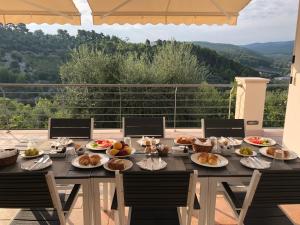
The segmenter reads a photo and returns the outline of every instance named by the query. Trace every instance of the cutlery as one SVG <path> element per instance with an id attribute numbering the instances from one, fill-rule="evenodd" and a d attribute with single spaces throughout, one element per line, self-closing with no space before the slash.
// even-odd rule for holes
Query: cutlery
<path id="1" fill-rule="evenodd" d="M 31 170 L 37 166 L 39 164 L 43 162 L 44 158 L 45 157 L 41 157 L 36 163 L 29 168 L 29 170 Z"/>
<path id="2" fill-rule="evenodd" d="M 154 160 L 155 159 L 151 158 L 152 163 L 151 164 L 151 170 L 153 170 L 154 164 Z"/>

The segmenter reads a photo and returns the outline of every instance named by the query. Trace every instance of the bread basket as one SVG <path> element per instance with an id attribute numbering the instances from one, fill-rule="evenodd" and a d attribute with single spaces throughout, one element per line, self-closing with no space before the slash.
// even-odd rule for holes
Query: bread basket
<path id="1" fill-rule="evenodd" d="M 209 145 L 205 144 L 208 140 L 207 138 L 198 138 L 193 141 L 192 148 L 194 152 L 206 152 L 208 153 L 212 151 L 213 147 L 213 143 L 209 142 L 212 144 Z M 203 144 L 201 144 L 202 142 Z"/>
<path id="2" fill-rule="evenodd" d="M 5 151 L 15 151 L 11 154 L 7 154 L 9 155 L 6 157 L 1 157 L 1 154 L 0 157 L 0 167 L 3 167 L 15 164 L 17 160 L 19 154 L 19 150 L 15 149 L 5 149 Z"/>

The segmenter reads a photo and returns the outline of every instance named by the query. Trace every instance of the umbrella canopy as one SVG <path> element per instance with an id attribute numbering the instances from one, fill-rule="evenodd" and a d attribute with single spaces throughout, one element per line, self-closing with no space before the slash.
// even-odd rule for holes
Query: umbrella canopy
<path id="1" fill-rule="evenodd" d="M 39 23 L 37 24 L 46 23 L 51 24 L 55 23 L 62 24 L 67 24 L 80 25 L 81 21 L 80 13 L 79 13 L 72 0 L 0 0 L 0 23 L 4 24 L 11 23 L 15 24 L 20 23 Z"/>
<path id="2" fill-rule="evenodd" d="M 239 13 L 251 0 L 88 0 L 89 4 L 91 8 L 94 22 L 94 24 L 112 24 L 116 23 L 119 24 L 148 24 L 146 23 L 155 24 L 163 23 L 161 24 L 227 24 L 234 25 L 236 24 Z"/>

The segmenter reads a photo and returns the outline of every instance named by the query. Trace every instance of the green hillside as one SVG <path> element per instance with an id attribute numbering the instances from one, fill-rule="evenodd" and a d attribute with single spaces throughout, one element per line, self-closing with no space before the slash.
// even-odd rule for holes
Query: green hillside
<path id="1" fill-rule="evenodd" d="M 151 45 L 149 41 L 145 43 L 135 44 L 124 41 L 114 36 L 110 36 L 90 31 L 79 30 L 77 36 L 71 36 L 66 30 L 58 30 L 56 35 L 45 34 L 40 30 L 33 32 L 29 32 L 25 25 L 13 25 L 0 25 L 0 82 L 46 82 L 53 83 L 60 82 L 59 69 L 69 59 L 71 50 L 78 47 L 83 44 L 95 49 L 100 50 L 106 54 L 113 56 L 119 55 L 128 56 L 134 54 L 139 58 L 144 57 L 151 63 L 159 48 L 169 42 L 158 40 L 155 45 Z M 210 82 L 231 83 L 236 75 L 243 76 L 258 76 L 258 72 L 245 65 L 241 65 L 237 60 L 232 60 L 206 48 L 203 48 L 197 45 L 191 45 L 193 55 L 197 58 L 199 66 L 207 71 L 208 75 L 206 81 Z M 175 42 L 179 45 L 190 45 L 186 43 Z"/>
<path id="2" fill-rule="evenodd" d="M 292 40 L 287 42 L 275 42 L 261 43 L 257 43 L 246 45 L 240 45 L 242 46 L 235 45 L 218 43 L 202 42 L 193 42 L 193 43 L 216 51 L 220 54 L 242 64 L 243 65 L 248 66 L 256 70 L 260 71 L 263 75 L 268 76 L 284 76 L 288 74 L 290 69 L 291 58 L 293 45 Z"/>

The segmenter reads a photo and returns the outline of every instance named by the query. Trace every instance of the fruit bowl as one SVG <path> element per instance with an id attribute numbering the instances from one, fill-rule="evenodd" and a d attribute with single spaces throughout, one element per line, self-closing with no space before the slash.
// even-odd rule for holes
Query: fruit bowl
<path id="1" fill-rule="evenodd" d="M 115 142 L 112 147 L 106 150 L 106 154 L 111 157 L 114 158 L 114 157 L 119 158 L 125 158 L 130 156 L 134 154 L 136 150 L 133 148 L 132 148 L 127 144 L 126 144 L 122 141 L 118 142 Z"/>

